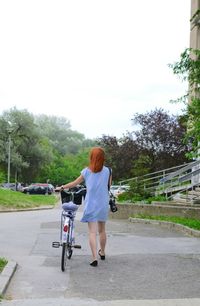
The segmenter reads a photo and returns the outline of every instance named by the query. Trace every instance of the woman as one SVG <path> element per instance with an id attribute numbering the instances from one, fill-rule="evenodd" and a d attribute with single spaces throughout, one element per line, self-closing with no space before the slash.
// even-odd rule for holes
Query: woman
<path id="1" fill-rule="evenodd" d="M 88 222 L 89 238 L 89 242 L 92 253 L 92 262 L 89 264 L 94 267 L 98 266 L 97 253 L 97 231 L 99 234 L 99 240 L 100 248 L 98 254 L 101 260 L 105 260 L 106 233 L 105 228 L 105 224 L 108 217 L 109 207 L 109 201 L 108 184 L 110 187 L 112 179 L 109 168 L 104 166 L 105 158 L 105 154 L 103 149 L 99 147 L 94 147 L 90 153 L 90 159 L 89 166 L 81 171 L 81 175 L 76 179 L 72 182 L 71 182 L 60 187 L 65 188 L 71 188 L 76 186 L 84 181 L 86 185 L 87 191 L 85 201 L 83 216 L 81 220 L 83 222 Z"/>

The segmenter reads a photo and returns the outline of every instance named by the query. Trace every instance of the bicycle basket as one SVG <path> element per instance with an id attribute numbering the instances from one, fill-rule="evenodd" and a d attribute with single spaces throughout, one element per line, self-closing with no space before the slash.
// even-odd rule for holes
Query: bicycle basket
<path id="1" fill-rule="evenodd" d="M 71 201 L 72 201 L 72 193 L 71 192 L 62 190 L 61 193 L 61 199 L 62 203 L 67 203 Z"/>
<path id="2" fill-rule="evenodd" d="M 67 203 L 71 201 L 75 204 L 77 205 L 81 205 L 82 203 L 82 199 L 85 198 L 86 192 L 86 188 L 81 186 L 82 187 L 76 187 L 72 188 L 68 191 L 61 190 L 61 199 L 62 203 Z"/>

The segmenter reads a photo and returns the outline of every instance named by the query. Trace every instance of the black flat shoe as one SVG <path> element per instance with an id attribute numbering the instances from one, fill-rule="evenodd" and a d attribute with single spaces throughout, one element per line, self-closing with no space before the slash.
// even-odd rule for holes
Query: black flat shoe
<path id="1" fill-rule="evenodd" d="M 98 256 L 99 255 L 101 260 L 105 260 L 105 255 L 101 255 L 101 248 L 98 252 Z"/>
<path id="2" fill-rule="evenodd" d="M 99 261 L 95 260 L 89 264 L 92 266 L 95 267 L 98 265 L 98 262 Z"/>

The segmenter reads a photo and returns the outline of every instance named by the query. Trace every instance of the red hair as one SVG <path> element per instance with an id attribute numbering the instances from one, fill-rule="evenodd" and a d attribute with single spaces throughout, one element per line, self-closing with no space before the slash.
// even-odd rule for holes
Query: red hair
<path id="1" fill-rule="evenodd" d="M 91 171 L 96 173 L 101 171 L 103 167 L 105 159 L 105 153 L 103 149 L 99 147 L 94 147 L 90 152 L 90 160 L 89 167 Z"/>

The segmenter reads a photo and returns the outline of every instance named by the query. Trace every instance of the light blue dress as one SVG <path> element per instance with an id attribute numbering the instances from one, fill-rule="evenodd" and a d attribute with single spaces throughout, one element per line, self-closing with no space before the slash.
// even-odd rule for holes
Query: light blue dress
<path id="1" fill-rule="evenodd" d="M 85 199 L 83 216 L 81 220 L 83 222 L 92 222 L 101 221 L 105 222 L 108 219 L 109 205 L 108 180 L 109 180 L 110 172 L 108 167 L 103 166 L 102 170 L 101 171 L 96 173 L 92 172 L 89 168 L 84 168 L 81 172 L 81 173 L 84 178 L 87 190 L 86 196 Z"/>

